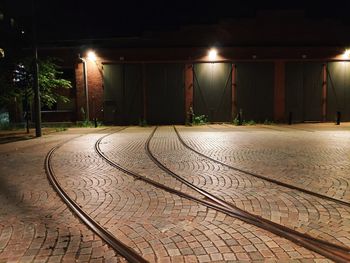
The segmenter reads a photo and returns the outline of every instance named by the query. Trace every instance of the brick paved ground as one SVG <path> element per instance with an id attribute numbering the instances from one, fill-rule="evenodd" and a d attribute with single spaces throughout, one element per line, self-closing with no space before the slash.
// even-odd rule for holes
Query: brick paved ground
<path id="1" fill-rule="evenodd" d="M 74 139 L 71 143 L 63 145 L 53 156 L 53 164 L 60 183 L 72 198 L 88 213 L 122 241 L 152 262 L 183 262 L 262 261 L 269 260 L 273 262 L 328 262 L 323 257 L 275 235 L 188 200 L 155 188 L 139 180 L 134 179 L 110 166 L 94 152 L 94 142 L 107 131 L 101 131 Z M 53 191 L 46 179 L 43 168 L 44 158 L 49 149 L 58 143 L 81 133 L 87 133 L 93 129 L 57 133 L 38 139 L 1 145 L 0 152 L 0 262 L 51 262 L 73 262 L 77 260 L 84 262 L 117 262 L 123 260 L 75 218 Z M 279 126 L 241 127 L 217 125 L 199 127 L 178 127 L 185 140 L 193 147 L 208 155 L 244 169 L 323 193 L 349 202 L 348 177 L 350 143 L 349 126 L 311 125 Z M 350 209 L 337 204 L 276 186 L 231 170 L 197 155 L 181 145 L 171 127 L 161 127 L 151 142 L 151 149 L 160 161 L 180 175 L 248 211 L 320 238 L 349 246 Z M 163 172 L 147 157 L 144 146 L 152 128 L 131 127 L 102 140 L 101 147 L 106 155 L 126 167 L 147 177 L 200 198 L 201 196 Z"/>
<path id="2" fill-rule="evenodd" d="M 142 181 L 136 180 L 110 166 L 98 157 L 93 148 L 94 143 L 101 135 L 90 135 L 74 140 L 74 144 L 64 145 L 54 156 L 54 168 L 61 184 L 80 206 L 112 233 L 151 262 L 208 262 L 228 260 L 254 260 L 259 261 L 266 259 L 281 261 L 289 260 L 314 259 L 323 260 L 323 257 L 302 248 L 284 239 L 213 210 L 193 202 L 148 185 Z M 189 189 L 174 182 L 147 158 L 144 148 L 144 144 L 152 128 L 129 128 L 104 139 L 101 145 L 102 150 L 109 156 L 121 162 L 130 169 L 138 170 L 148 177 L 163 183 L 170 183 L 186 192 L 193 193 Z M 136 159 L 134 153 L 138 153 Z"/>
<path id="3" fill-rule="evenodd" d="M 196 185 L 234 204 L 244 210 L 312 236 L 332 242 L 350 246 L 350 207 L 325 200 L 272 184 L 245 174 L 230 169 L 204 158 L 182 146 L 171 127 L 163 127 L 157 131 L 151 143 L 151 147 L 157 157 L 169 168 Z M 303 163 L 307 163 L 308 153 L 301 152 L 298 148 L 298 154 L 289 156 L 296 156 L 288 159 L 284 153 L 267 156 L 269 152 L 275 152 L 273 141 L 280 145 L 289 140 L 271 135 L 271 131 L 255 132 L 253 136 L 245 135 L 241 136 L 235 133 L 218 134 L 218 131 L 209 130 L 214 138 L 200 135 L 191 131 L 191 135 L 185 136 L 192 139 L 192 146 L 198 145 L 209 149 L 216 148 L 221 149 L 225 146 L 228 150 L 233 143 L 228 142 L 232 136 L 235 140 L 240 136 L 240 142 L 249 143 L 249 138 L 253 137 L 256 144 L 259 137 L 262 142 L 261 151 L 249 155 L 250 165 L 252 167 L 259 165 L 258 161 L 262 159 L 269 159 L 284 169 L 284 175 L 288 177 L 288 162 L 301 158 Z M 265 132 L 270 138 L 270 148 L 266 143 Z M 244 160 L 246 155 L 244 151 L 240 154 L 235 152 L 236 156 L 240 156 Z M 217 145 L 215 138 L 223 137 L 224 142 L 218 139 Z M 321 161 L 327 157 L 320 150 L 322 156 Z M 215 155 L 220 155 L 221 151 L 216 151 Z M 260 165 L 268 166 L 268 161 Z M 225 160 L 225 152 L 221 159 Z M 305 148 L 306 141 L 302 144 Z M 165 144 L 169 147 L 165 150 Z M 319 143 L 316 148 L 320 148 Z M 283 151 L 282 146 L 279 150 Z M 312 143 L 308 148 L 312 147 Z"/>
<path id="4" fill-rule="evenodd" d="M 91 129 L 73 130 L 68 132 L 56 133 L 36 139 L 0 145 L 0 262 L 120 262 L 121 258 L 116 256 L 114 252 L 96 236 L 76 219 L 57 195 L 47 181 L 43 166 L 45 156 L 50 149 L 58 143 L 83 133 L 91 132 Z"/>

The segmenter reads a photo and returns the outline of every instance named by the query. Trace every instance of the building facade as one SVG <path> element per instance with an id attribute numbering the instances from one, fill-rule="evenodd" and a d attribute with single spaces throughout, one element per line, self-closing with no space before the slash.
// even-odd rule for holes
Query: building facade
<path id="1" fill-rule="evenodd" d="M 43 48 L 40 53 L 44 56 L 58 56 L 63 58 L 67 67 L 74 65 L 76 94 L 71 119 L 83 120 L 88 112 L 90 121 L 95 118 L 106 123 L 129 125 L 145 121 L 149 124 L 164 124 L 185 123 L 192 108 L 195 115 L 207 115 L 209 122 L 232 122 L 240 112 L 244 120 L 286 122 L 291 119 L 295 122 L 307 122 L 334 121 L 338 112 L 343 121 L 350 121 L 350 71 L 349 52 L 347 48 L 350 38 L 346 33 L 350 27 L 333 21 L 306 19 L 300 11 L 287 11 L 280 13 L 263 12 L 254 19 L 245 19 L 226 21 L 218 25 L 190 26 L 171 32 L 146 33 L 140 38 L 124 38 L 92 41 L 87 45 L 85 41 L 82 49 L 80 44 L 74 43 L 67 47 Z M 93 50 L 95 57 L 89 60 L 88 52 Z M 209 53 L 214 47 L 217 54 Z"/>

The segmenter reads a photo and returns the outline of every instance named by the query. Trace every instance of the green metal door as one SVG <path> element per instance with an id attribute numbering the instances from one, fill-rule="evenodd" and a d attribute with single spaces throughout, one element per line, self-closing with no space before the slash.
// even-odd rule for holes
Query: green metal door
<path id="1" fill-rule="evenodd" d="M 286 64 L 286 80 L 285 84 L 286 92 L 286 113 L 292 112 L 293 121 L 322 121 L 322 68 L 323 64 L 318 62 L 291 62 Z"/>
<path id="2" fill-rule="evenodd" d="M 232 91 L 231 87 L 232 77 L 232 65 L 229 63 L 199 63 L 194 65 L 194 76 L 193 107 L 195 115 L 206 115 L 211 122 L 227 122 L 232 121 L 231 110 L 232 101 L 231 97 Z"/>
<path id="3" fill-rule="evenodd" d="M 104 66 L 104 120 L 106 123 L 110 123 L 122 125 L 134 124 L 138 124 L 142 116 L 142 67 L 138 64 L 109 64 Z"/>
<path id="4" fill-rule="evenodd" d="M 145 78 L 146 100 L 147 107 L 146 111 L 147 121 L 150 124 L 183 124 L 185 120 L 184 105 L 184 64 L 145 64 Z"/>
<path id="5" fill-rule="evenodd" d="M 274 86 L 274 64 L 262 62 L 260 63 L 245 62 L 236 64 L 236 82 L 237 110 L 242 111 L 244 121 L 252 120 L 260 122 L 273 119 L 273 108 Z"/>
<path id="6" fill-rule="evenodd" d="M 334 121 L 336 117 L 336 112 L 339 111 L 341 112 L 341 119 L 344 121 L 350 121 L 350 62 L 330 62 L 327 66 L 328 70 L 327 79 L 327 120 Z"/>

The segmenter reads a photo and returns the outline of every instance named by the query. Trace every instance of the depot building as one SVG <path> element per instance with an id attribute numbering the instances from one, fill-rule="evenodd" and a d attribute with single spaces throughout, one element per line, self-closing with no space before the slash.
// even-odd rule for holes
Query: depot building
<path id="1" fill-rule="evenodd" d="M 73 83 L 74 89 L 70 93 L 71 103 L 58 105 L 54 110 L 43 111 L 43 120 L 72 121 L 95 118 L 106 123 L 124 125 L 131 125 L 143 122 L 150 124 L 185 124 L 189 119 L 189 113 L 193 112 L 196 116 L 205 115 L 210 122 L 232 122 L 240 113 L 244 120 L 283 122 L 311 122 L 334 121 L 338 112 L 342 121 L 350 121 L 350 43 L 349 26 L 339 23 L 305 18 L 302 12 L 286 11 L 282 13 L 261 12 L 255 19 L 242 19 L 224 22 L 214 25 L 204 25 L 190 26 L 168 32 L 145 32 L 143 36 L 82 41 L 73 41 L 60 46 L 40 48 L 39 55 L 58 57 L 63 60 L 63 70 Z"/>

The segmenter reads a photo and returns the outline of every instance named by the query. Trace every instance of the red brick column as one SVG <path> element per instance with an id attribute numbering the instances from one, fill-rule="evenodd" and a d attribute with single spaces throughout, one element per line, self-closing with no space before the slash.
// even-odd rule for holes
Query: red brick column
<path id="1" fill-rule="evenodd" d="M 89 116 L 90 120 L 93 120 L 95 117 L 99 120 L 103 120 L 103 79 L 102 65 L 97 62 L 87 60 L 87 72 L 88 80 L 89 102 Z"/>
<path id="2" fill-rule="evenodd" d="M 283 61 L 277 60 L 279 61 L 275 61 L 275 72 L 274 93 L 274 121 L 280 122 L 285 120 L 285 62 Z"/>
<path id="3" fill-rule="evenodd" d="M 193 107 L 193 65 L 191 64 L 186 64 L 185 67 L 185 119 L 188 120 L 188 113 L 190 109 L 190 107 Z"/>
<path id="4" fill-rule="evenodd" d="M 80 121 L 84 120 L 84 117 L 81 111 L 81 108 L 84 108 L 85 111 L 85 93 L 84 88 L 83 69 L 83 63 L 78 63 L 80 64 L 76 64 L 75 70 L 76 86 L 76 118 L 79 122 Z"/>
<path id="5" fill-rule="evenodd" d="M 99 65 L 98 62 L 95 62 L 87 60 L 86 63 L 87 68 L 87 72 L 89 100 L 89 119 L 93 120 L 96 116 L 98 120 L 103 120 L 103 80 L 102 65 Z M 77 120 L 84 120 L 84 116 L 82 113 L 81 108 L 83 108 L 86 113 L 86 99 L 84 87 L 83 66 L 83 62 L 76 65 L 75 73 L 76 75 L 76 90 Z"/>

